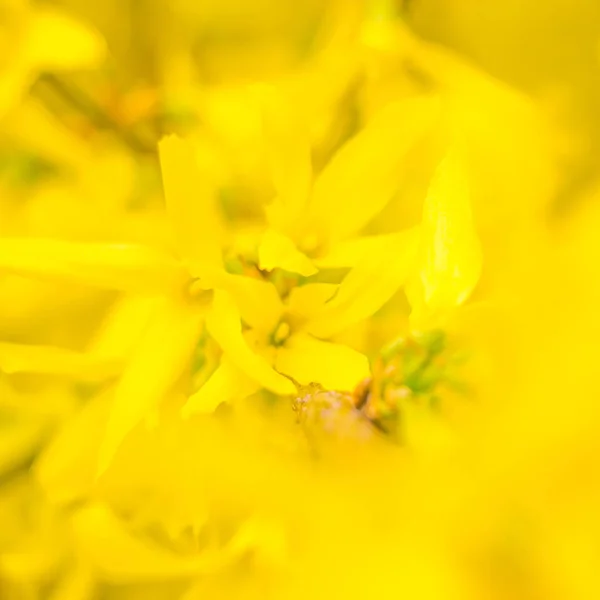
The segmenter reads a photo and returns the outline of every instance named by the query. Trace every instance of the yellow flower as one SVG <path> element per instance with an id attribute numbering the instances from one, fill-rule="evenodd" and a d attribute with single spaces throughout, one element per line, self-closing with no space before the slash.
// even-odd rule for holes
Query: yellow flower
<path id="1" fill-rule="evenodd" d="M 398 102 L 387 107 L 362 130 L 337 151 L 320 174 L 314 178 L 307 127 L 280 93 L 273 88 L 261 88 L 266 138 L 273 181 L 278 196 L 266 209 L 269 227 L 259 246 L 260 268 L 271 270 L 277 267 L 306 276 L 316 273 L 319 268 L 353 267 L 364 255 L 378 249 L 381 239 L 376 237 L 362 239 L 356 236 L 386 205 L 397 191 L 406 154 L 424 136 L 435 121 L 438 106 L 435 100 L 420 98 Z"/>
<path id="2" fill-rule="evenodd" d="M 0 269 L 33 277 L 65 279 L 129 292 L 162 296 L 132 354 L 118 385 L 100 456 L 100 471 L 105 468 L 123 439 L 134 426 L 154 411 L 170 388 L 176 383 L 188 365 L 200 335 L 203 319 L 210 302 L 210 290 L 215 287 L 230 290 L 233 295 L 252 293 L 261 288 L 261 282 L 228 274 L 224 270 L 221 257 L 220 226 L 211 190 L 204 187 L 191 146 L 172 136 L 161 143 L 161 159 L 168 213 L 178 245 L 180 259 L 155 248 L 131 244 L 80 243 L 51 240 L 4 238 L 0 240 Z M 253 364 L 262 384 L 276 393 L 293 393 L 295 388 L 291 382 L 274 371 L 265 360 L 257 356 Z"/>
<path id="3" fill-rule="evenodd" d="M 332 389 L 352 389 L 357 382 L 369 374 L 368 358 L 348 347 L 320 340 L 310 334 L 315 317 L 325 308 L 327 302 L 336 292 L 336 286 L 327 284 L 310 284 L 292 289 L 285 306 L 280 300 L 274 287 L 268 284 L 263 289 L 257 305 L 260 309 L 253 317 L 244 319 L 250 329 L 243 333 L 240 312 L 235 302 L 227 292 L 216 291 L 213 308 L 207 322 L 209 332 L 223 349 L 225 359 L 201 389 L 189 399 L 183 413 L 188 415 L 198 411 L 211 411 L 222 402 L 250 394 L 264 384 L 256 365 L 259 356 L 265 356 L 276 370 L 303 385 L 314 381 Z M 248 301 L 241 295 L 239 301 L 243 308 Z"/>
<path id="4" fill-rule="evenodd" d="M 59 10 L 49 7 L 31 6 L 28 0 L 4 0 L 0 6 L 3 10 L 2 36 L 5 47 L 1 46 L 4 62 L 0 67 L 0 115 L 3 116 L 20 98 L 40 72 L 50 71 L 75 70 L 99 65 L 105 56 L 105 43 L 98 34 L 82 25 Z"/>

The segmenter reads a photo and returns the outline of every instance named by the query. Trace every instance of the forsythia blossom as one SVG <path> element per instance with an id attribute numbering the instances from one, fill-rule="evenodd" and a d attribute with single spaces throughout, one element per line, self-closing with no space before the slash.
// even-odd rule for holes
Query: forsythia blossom
<path id="1" fill-rule="evenodd" d="M 428 12 L 420 3 L 372 0 L 283 3 L 266 0 L 97 6 L 78 0 L 68 3 L 78 19 L 44 3 L 0 0 L 0 120 L 0 444 L 0 598 L 41 600 L 255 598 L 408 598 L 444 600 L 536 598 L 584 600 L 600 595 L 596 475 L 600 415 L 595 399 L 600 387 L 594 364 L 598 337 L 597 184 L 578 191 L 550 150 L 569 135 L 547 117 L 543 97 L 529 98 L 449 49 L 413 34 Z M 571 212 L 557 213 L 558 189 L 572 190 Z"/>

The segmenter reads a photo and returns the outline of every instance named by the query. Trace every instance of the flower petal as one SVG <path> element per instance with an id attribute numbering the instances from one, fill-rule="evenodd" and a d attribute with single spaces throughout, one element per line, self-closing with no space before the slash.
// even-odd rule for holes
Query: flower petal
<path id="1" fill-rule="evenodd" d="M 61 11 L 48 7 L 38 8 L 32 13 L 32 19 L 29 30 L 26 51 L 31 64 L 40 70 L 55 71 L 96 67 L 102 63 L 106 54 L 106 46 L 104 41 L 98 33 L 80 23 Z"/>
<path id="2" fill-rule="evenodd" d="M 167 211 L 183 258 L 189 265 L 194 274 L 201 277 L 207 270 L 222 269 L 221 226 L 216 201 L 216 191 L 202 174 L 192 144 L 172 134 L 159 142 L 159 151 Z"/>
<path id="3" fill-rule="evenodd" d="M 449 309 L 462 304 L 471 293 L 478 281 L 482 266 L 482 251 L 473 220 L 471 209 L 468 179 L 464 163 L 457 151 L 453 150 L 443 160 L 434 174 L 425 203 L 422 226 L 420 269 L 420 279 L 423 289 L 423 301 L 428 308 L 434 311 Z"/>
<path id="4" fill-rule="evenodd" d="M 234 300 L 241 317 L 246 324 L 264 334 L 272 330 L 280 319 L 283 308 L 283 304 L 275 287 L 272 283 L 250 277 L 235 275 L 223 274 L 215 281 L 218 288 L 227 292 Z"/>
<path id="5" fill-rule="evenodd" d="M 288 237 L 272 229 L 268 229 L 263 236 L 259 248 L 259 267 L 264 270 L 270 271 L 276 268 L 280 268 L 293 273 L 297 273 L 306 277 L 310 276 L 318 272 L 312 261 L 306 255 L 299 251 L 293 241 Z"/>
<path id="6" fill-rule="evenodd" d="M 109 357 L 124 360 L 131 355 L 162 301 L 162 297 L 134 295 L 126 295 L 116 301 L 111 310 L 97 331 L 95 336 L 87 347 L 89 353 L 98 357 Z"/>
<path id="7" fill-rule="evenodd" d="M 164 397 L 181 376 L 189 362 L 200 334 L 201 313 L 193 308 L 176 301 L 165 300 L 148 327 L 118 385 L 99 456 L 99 474 L 105 470 L 125 437 L 141 420 L 155 409 Z"/>
<path id="8" fill-rule="evenodd" d="M 96 356 L 58 347 L 0 342 L 0 370 L 7 374 L 22 373 L 35 373 L 65 376 L 92 382 L 101 381 L 114 376 L 121 372 L 123 366 L 120 360 Z"/>
<path id="9" fill-rule="evenodd" d="M 318 340 L 309 335 L 300 333 L 292 337 L 285 346 L 278 350 L 275 363 L 278 370 L 289 375 L 301 384 L 318 383 L 327 389 L 344 391 L 354 389 L 358 383 L 370 374 L 369 362 L 364 355 L 346 346 Z"/>
<path id="10" fill-rule="evenodd" d="M 247 397 L 258 390 L 260 386 L 241 371 L 226 358 L 223 358 L 220 365 L 203 386 L 194 394 L 188 400 L 182 409 L 182 417 L 187 418 L 195 414 L 204 414 L 213 412 L 221 403 Z"/>
<path id="11" fill-rule="evenodd" d="M 385 207 L 395 193 L 400 181 L 399 173 L 407 152 L 427 133 L 439 111 L 439 102 L 430 99 L 418 98 L 395 102 L 384 109 L 355 137 L 339 150 L 316 181 L 309 209 L 312 216 L 328 233 L 333 242 L 344 239 L 362 228 Z"/>
<path id="12" fill-rule="evenodd" d="M 125 526 L 105 505 L 97 503 L 86 506 L 74 514 L 72 523 L 75 543 L 81 553 L 99 572 L 103 578 L 111 582 L 128 582 L 140 579 L 153 581 L 185 577 L 211 570 L 222 562 L 218 555 L 196 556 L 179 556 L 149 541 L 139 539 L 127 530 Z"/>
<path id="13" fill-rule="evenodd" d="M 53 423 L 39 418 L 24 418 L 18 415 L 12 415 L 2 414 L 4 422 L 0 429 L 0 477 L 3 477 L 15 469 L 21 468 L 33 458 L 50 433 Z"/>
<path id="14" fill-rule="evenodd" d="M 293 288 L 290 293 L 287 302 L 288 311 L 294 316 L 305 318 L 309 318 L 323 310 L 326 304 L 334 295 L 337 291 L 339 286 L 334 284 L 320 283 L 313 283 Z"/>
<path id="15" fill-rule="evenodd" d="M 290 217 L 297 218 L 303 211 L 308 200 L 312 181 L 311 151 L 307 125 L 302 122 L 299 115 L 293 110 L 291 102 L 286 99 L 281 91 L 272 86 L 263 85 L 255 87 L 261 108 L 267 153 L 274 185 L 279 197 L 285 206 Z"/>
<path id="16" fill-rule="evenodd" d="M 129 291 L 162 291 L 183 285 L 187 276 L 179 263 L 169 255 L 149 247 L 131 244 L 81 243 L 49 239 L 21 238 L 0 238 L 0 271 L 6 271 L 25 276 L 46 279 L 55 279 L 80 282 L 100 287 Z"/>
<path id="17" fill-rule="evenodd" d="M 405 232 L 388 236 L 385 243 L 373 250 L 372 254 L 366 256 L 343 280 L 336 295 L 327 304 L 320 313 L 316 314 L 306 326 L 306 330 L 317 337 L 330 337 L 369 317 L 379 310 L 402 286 L 408 279 L 416 264 L 418 243 L 418 230 L 412 229 Z"/>
<path id="18" fill-rule="evenodd" d="M 35 464 L 35 474 L 48 498 L 56 504 L 66 504 L 82 498 L 92 488 L 95 478 L 99 451 L 113 401 L 113 388 L 95 397 L 85 404 L 78 413 L 63 426 L 44 449 Z"/>
<path id="19" fill-rule="evenodd" d="M 275 371 L 263 357 L 253 352 L 248 345 L 242 333 L 240 314 L 233 299 L 225 292 L 216 290 L 213 304 L 213 308 L 208 317 L 207 324 L 209 332 L 221 347 L 225 355 L 241 370 L 249 377 L 253 379 L 272 392 L 283 395 L 295 394 L 296 389 L 292 382 Z"/>
<path id="20" fill-rule="evenodd" d="M 314 260 L 315 264 L 321 269 L 351 268 L 364 261 L 365 256 L 371 255 L 380 251 L 390 238 L 396 234 L 385 235 L 367 236 L 342 241 L 332 246 L 325 255 Z"/>

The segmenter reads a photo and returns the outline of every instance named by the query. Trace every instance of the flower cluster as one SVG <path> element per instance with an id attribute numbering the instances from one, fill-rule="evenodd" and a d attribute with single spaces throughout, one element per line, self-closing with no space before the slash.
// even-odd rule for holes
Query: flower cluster
<path id="1" fill-rule="evenodd" d="M 562 186 L 549 140 L 559 136 L 540 105 L 443 47 L 423 40 L 409 29 L 400 2 L 308 2 L 301 8 L 278 2 L 173 4 L 153 44 L 139 36 L 139 61 L 119 59 L 121 37 L 106 25 L 102 35 L 70 15 L 23 0 L 0 0 L 0 26 L 10 48 L 0 66 L 0 395 L 0 597 L 61 600 L 124 599 L 412 597 L 430 600 L 496 598 L 594 598 L 600 587 L 596 542 L 598 488 L 593 466 L 598 453 L 597 379 L 593 367 L 598 289 L 593 263 L 597 210 L 575 210 L 556 224 L 545 217 Z"/>

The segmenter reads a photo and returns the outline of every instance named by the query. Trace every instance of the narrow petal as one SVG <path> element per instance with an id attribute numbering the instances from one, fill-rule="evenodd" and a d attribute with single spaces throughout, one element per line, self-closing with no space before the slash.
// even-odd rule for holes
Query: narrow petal
<path id="1" fill-rule="evenodd" d="M 316 314 L 306 326 L 307 331 L 318 337 L 330 337 L 373 315 L 404 285 L 415 268 L 417 258 L 418 238 L 418 231 L 414 229 L 387 237 L 387 241 L 364 258 L 344 279 L 340 285 L 337 293 L 320 313 Z"/>
<path id="2" fill-rule="evenodd" d="M 4 67 L 0 79 L 0 117 L 3 117 L 6 113 L 17 105 L 25 95 L 26 91 L 35 79 L 35 74 L 31 72 L 26 55 L 18 54 L 11 62 Z"/>
<path id="3" fill-rule="evenodd" d="M 67 570 L 69 571 L 62 576 L 58 582 L 53 588 L 48 600 L 88 600 L 94 597 L 97 587 L 96 575 L 93 570 L 89 565 L 79 564 Z"/>
<path id="4" fill-rule="evenodd" d="M 89 353 L 98 357 L 109 357 L 124 360 L 131 355 L 150 322 L 152 317 L 163 301 L 161 297 L 132 295 L 125 295 L 116 302 L 98 330 L 95 336 L 87 348 Z"/>
<path id="5" fill-rule="evenodd" d="M 312 179 L 311 149 L 307 126 L 294 110 L 290 101 L 285 98 L 282 92 L 271 86 L 264 85 L 256 88 L 261 108 L 266 147 L 273 182 L 278 195 L 290 214 L 296 217 L 302 213 L 308 200 Z"/>
<path id="6" fill-rule="evenodd" d="M 310 205 L 311 214 L 329 234 L 333 241 L 341 240 L 358 231 L 383 209 L 396 192 L 400 181 L 400 174 L 407 153 L 429 130 L 439 112 L 439 103 L 434 100 L 419 98 L 399 101 L 388 106 L 355 137 L 340 149 L 316 181 Z"/>
<path id="7" fill-rule="evenodd" d="M 464 161 L 455 149 L 443 159 L 439 166 L 431 183 L 425 203 L 422 226 L 420 280 L 422 284 L 425 304 L 433 310 L 450 309 L 463 303 L 471 293 L 478 281 L 482 266 L 482 251 L 473 220 L 468 179 Z"/>
<path id="8" fill-rule="evenodd" d="M 80 282 L 104 288 L 131 291 L 157 292 L 183 285 L 188 276 L 178 262 L 169 255 L 149 247 L 130 244 L 81 243 L 49 239 L 21 238 L 0 238 L 0 270 L 29 277 Z"/>
<path id="9" fill-rule="evenodd" d="M 85 404 L 79 412 L 63 425 L 42 452 L 35 465 L 35 474 L 47 497 L 57 504 L 65 504 L 83 498 L 92 487 L 95 480 L 99 451 L 113 401 L 113 389 L 95 397 Z"/>
<path id="10" fill-rule="evenodd" d="M 279 349 L 276 358 L 276 365 L 277 369 L 293 378 L 301 384 L 318 383 L 327 389 L 344 391 L 351 390 L 370 373 L 369 364 L 366 356 L 346 346 L 318 340 L 307 334 L 297 334 L 292 337 L 285 346 Z"/>
<path id="11" fill-rule="evenodd" d="M 189 362 L 200 334 L 201 313 L 193 308 L 171 300 L 165 300 L 163 306 L 158 310 L 140 342 L 131 360 L 118 385 L 99 456 L 99 472 L 103 473 L 126 435 L 141 421 L 156 408 L 164 397 L 181 376 Z"/>
<path id="12" fill-rule="evenodd" d="M 299 251 L 293 241 L 288 237 L 272 229 L 268 229 L 265 233 L 261 241 L 259 248 L 259 264 L 260 268 L 268 271 L 279 268 L 308 277 L 318 272 L 312 261 L 306 255 Z"/>
<path id="13" fill-rule="evenodd" d="M 17 468 L 21 468 L 32 459 L 48 436 L 51 429 L 51 424 L 39 418 L 35 419 L 25 418 L 4 413 L 3 417 L 5 424 L 0 427 L 0 477 L 4 477 L 8 473 Z"/>
<path id="14" fill-rule="evenodd" d="M 224 358 L 219 366 L 202 387 L 188 399 L 182 410 L 182 417 L 187 418 L 193 415 L 211 413 L 222 403 L 244 398 L 257 391 L 260 387 L 255 380 L 250 378 L 228 360 Z"/>
<path id="15" fill-rule="evenodd" d="M 224 274 L 216 282 L 218 288 L 227 292 L 233 298 L 242 319 L 246 324 L 264 334 L 272 330 L 278 322 L 282 314 L 283 304 L 275 287 L 272 283 L 258 279 L 244 276 Z"/>
<path id="16" fill-rule="evenodd" d="M 79 137 L 76 133 L 65 126 L 64 122 L 43 103 L 32 96 L 28 96 L 19 105 L 18 109 L 11 111 L 10 119 L 3 125 L 7 134 L 20 146 L 48 161 L 72 169 L 80 169 L 82 177 L 90 172 L 95 162 L 95 158 L 88 143 Z M 101 183 L 110 186 L 111 198 L 114 191 L 114 182 L 105 180 Z M 104 201 L 107 188 L 105 187 L 102 191 Z M 100 187 L 94 182 L 96 190 Z"/>
<path id="17" fill-rule="evenodd" d="M 105 505 L 97 503 L 86 506 L 75 513 L 72 520 L 75 545 L 83 556 L 94 566 L 104 579 L 114 583 L 136 581 L 140 579 L 153 581 L 180 578 L 212 570 L 222 562 L 217 555 L 197 556 L 180 556 L 148 541 L 136 538 L 114 514 Z"/>
<path id="18" fill-rule="evenodd" d="M 123 367 L 122 361 L 111 358 L 102 357 L 58 347 L 0 342 L 0 371 L 8 374 L 23 373 L 34 373 L 56 375 L 92 382 L 101 381 L 119 374 Z"/>
<path id="19" fill-rule="evenodd" d="M 225 355 L 241 370 L 249 377 L 253 379 L 272 392 L 283 395 L 295 394 L 296 389 L 291 381 L 275 371 L 264 358 L 251 350 L 242 334 L 241 319 L 236 304 L 229 294 L 221 291 L 216 291 L 213 303 L 213 308 L 207 319 L 208 331 L 221 347 Z"/>
<path id="20" fill-rule="evenodd" d="M 222 231 L 217 206 L 216 191 L 201 171 L 192 143 L 173 135 L 160 140 L 159 150 L 165 197 L 166 207 L 182 257 L 190 266 L 194 274 L 201 277 L 205 272 L 222 268 Z"/>
<path id="21" fill-rule="evenodd" d="M 97 67 L 104 60 L 106 53 L 106 45 L 100 34 L 87 27 L 59 10 L 48 7 L 38 8 L 33 13 L 28 36 L 26 51 L 31 64 L 41 70 L 55 71 Z"/>

